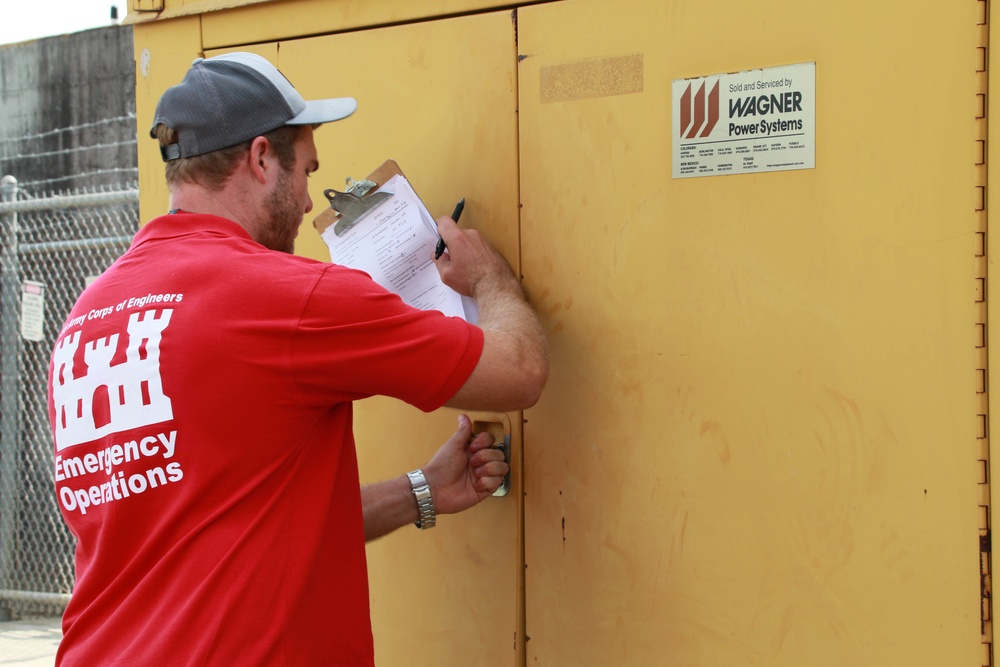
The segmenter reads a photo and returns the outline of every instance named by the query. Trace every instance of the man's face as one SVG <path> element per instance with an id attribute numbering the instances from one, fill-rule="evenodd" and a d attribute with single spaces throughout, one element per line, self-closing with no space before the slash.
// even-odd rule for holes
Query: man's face
<path id="1" fill-rule="evenodd" d="M 295 163 L 291 170 L 281 170 L 274 188 L 268 195 L 265 201 L 265 207 L 267 215 L 257 240 L 263 245 L 273 250 L 290 253 L 294 253 L 294 241 L 305 214 L 312 210 L 312 201 L 308 193 L 308 175 L 318 169 L 317 153 L 313 138 L 313 129 L 307 126 L 302 128 L 295 144 Z"/>

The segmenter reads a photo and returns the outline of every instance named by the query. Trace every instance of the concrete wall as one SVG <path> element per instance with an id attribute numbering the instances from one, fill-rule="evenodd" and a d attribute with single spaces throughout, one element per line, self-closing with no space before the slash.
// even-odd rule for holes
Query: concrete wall
<path id="1" fill-rule="evenodd" d="M 113 26 L 0 47 L 0 163 L 0 174 L 13 174 L 27 191 L 62 191 L 82 187 L 102 186 L 135 181 L 135 72 L 131 26 Z"/>

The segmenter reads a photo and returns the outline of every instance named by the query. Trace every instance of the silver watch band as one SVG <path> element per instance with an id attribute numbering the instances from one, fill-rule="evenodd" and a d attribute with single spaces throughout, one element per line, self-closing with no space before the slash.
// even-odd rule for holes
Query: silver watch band
<path id="1" fill-rule="evenodd" d="M 418 469 L 407 473 L 412 491 L 416 499 L 419 515 L 419 519 L 415 524 L 418 529 L 428 529 L 436 526 L 436 513 L 429 485 L 421 469 Z"/>

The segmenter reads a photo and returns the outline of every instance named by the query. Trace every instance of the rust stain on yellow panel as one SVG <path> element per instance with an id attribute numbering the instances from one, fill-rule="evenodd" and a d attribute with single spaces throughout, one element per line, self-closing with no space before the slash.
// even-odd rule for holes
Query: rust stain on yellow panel
<path id="1" fill-rule="evenodd" d="M 643 59 L 642 53 L 620 56 L 588 59 L 583 61 L 544 67 L 539 72 L 540 97 L 543 103 L 638 93 L 643 91 L 644 80 Z"/>

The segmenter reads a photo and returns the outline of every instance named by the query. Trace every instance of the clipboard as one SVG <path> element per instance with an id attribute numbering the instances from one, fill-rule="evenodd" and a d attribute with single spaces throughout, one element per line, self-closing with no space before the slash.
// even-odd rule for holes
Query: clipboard
<path id="1" fill-rule="evenodd" d="M 330 206 L 313 219 L 314 228 L 322 235 L 332 225 L 336 225 L 334 233 L 339 237 L 359 222 L 372 210 L 384 202 L 389 195 L 378 192 L 379 188 L 396 175 L 405 176 L 395 161 L 389 158 L 363 180 L 359 181 L 350 178 L 346 180 L 347 188 L 343 193 L 331 188 L 324 190 L 324 195 L 329 202 Z"/>
<path id="2" fill-rule="evenodd" d="M 332 262 L 364 271 L 378 284 L 401 297 L 408 305 L 425 310 L 438 310 L 448 316 L 458 316 L 474 324 L 478 321 L 478 308 L 470 297 L 459 294 L 443 283 L 433 260 L 435 247 L 440 240 L 435 221 L 395 161 L 390 159 L 386 161 L 361 182 L 346 178 L 347 187 L 344 193 L 331 188 L 323 191 L 331 206 L 314 218 L 313 225 L 330 250 Z"/>

